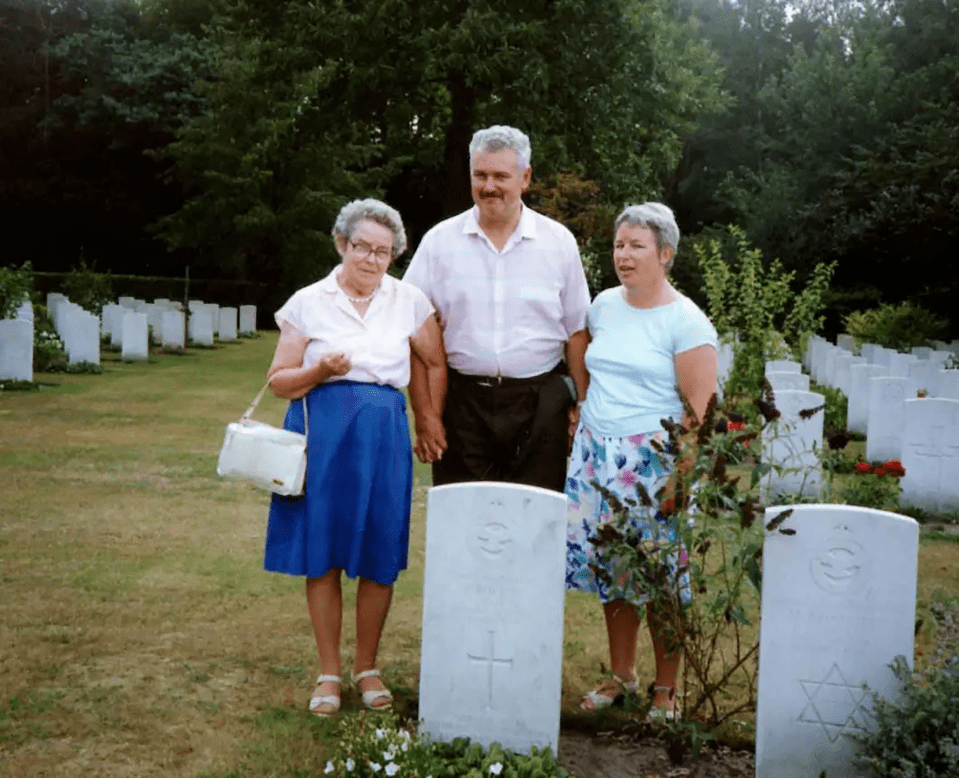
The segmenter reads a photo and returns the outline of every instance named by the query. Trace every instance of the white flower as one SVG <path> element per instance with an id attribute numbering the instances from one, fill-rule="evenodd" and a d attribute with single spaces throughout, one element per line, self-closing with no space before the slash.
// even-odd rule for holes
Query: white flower
<path id="1" fill-rule="evenodd" d="M 324 773 L 327 774 L 334 772 L 335 767 L 332 761 L 328 761 L 325 766 Z"/>
<path id="2" fill-rule="evenodd" d="M 401 745 L 401 749 L 404 753 L 408 751 L 409 747 L 409 745 L 408 741 L 404 741 Z"/>
<path id="3" fill-rule="evenodd" d="M 385 771 L 386 775 L 390 776 L 394 776 L 400 769 L 400 767 L 392 762 L 386 765 Z"/>
<path id="4" fill-rule="evenodd" d="M 380 771 L 382 768 L 380 764 L 373 762 L 369 762 L 369 766 L 371 770 L 375 773 Z"/>
<path id="5" fill-rule="evenodd" d="M 355 766 L 355 762 L 351 758 L 347 758 L 345 765 L 347 771 L 352 772 Z"/>
<path id="6" fill-rule="evenodd" d="M 387 734 L 387 729 L 375 729 L 375 735 L 377 740 L 384 738 Z"/>
<path id="7" fill-rule="evenodd" d="M 491 774 L 498 775 L 502 772 L 502 764 L 499 762 L 490 765 L 489 771 Z"/>
<path id="8" fill-rule="evenodd" d="M 399 729 L 398 733 L 404 740 L 408 742 L 409 741 L 411 737 L 409 732 L 408 731 L 404 729 Z"/>

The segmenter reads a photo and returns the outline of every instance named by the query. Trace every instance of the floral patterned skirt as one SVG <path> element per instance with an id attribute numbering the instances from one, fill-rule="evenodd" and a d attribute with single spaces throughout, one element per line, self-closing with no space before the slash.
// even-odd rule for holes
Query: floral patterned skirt
<path id="1" fill-rule="evenodd" d="M 679 598 L 684 604 L 691 601 L 688 572 L 675 573 L 689 564 L 686 549 L 680 544 L 675 522 L 664 518 L 657 507 L 643 507 L 637 495 L 637 483 L 641 484 L 655 504 L 655 494 L 667 481 L 670 471 L 649 443 L 653 439 L 659 439 L 659 432 L 639 434 L 622 438 L 604 437 L 591 431 L 581 421 L 575 435 L 566 478 L 565 493 L 568 499 L 567 560 L 566 589 L 596 592 L 603 603 L 623 598 L 638 606 L 648 602 L 648 594 L 621 575 L 617 580 L 603 581 L 604 576 L 597 577 L 590 564 L 607 571 L 611 580 L 615 574 L 611 566 L 600 559 L 590 539 L 596 537 L 598 528 L 614 518 L 609 501 L 593 484 L 598 483 L 625 505 L 627 499 L 637 504 L 630 509 L 627 531 L 640 538 L 645 550 L 653 552 L 662 548 L 663 559 L 673 572 L 671 579 L 677 581 Z"/>

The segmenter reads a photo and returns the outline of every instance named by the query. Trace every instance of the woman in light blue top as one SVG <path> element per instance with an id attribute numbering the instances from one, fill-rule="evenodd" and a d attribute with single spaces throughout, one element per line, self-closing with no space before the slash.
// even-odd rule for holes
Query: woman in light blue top
<path id="1" fill-rule="evenodd" d="M 669 283 L 668 276 L 680 234 L 671 210 L 658 202 L 627 207 L 616 220 L 613 262 L 621 285 L 598 294 L 588 313 L 589 344 L 583 365 L 570 365 L 570 370 L 588 371 L 587 394 L 581 399 L 565 489 L 569 504 L 567 588 L 596 592 L 603 604 L 613 676 L 584 698 L 582 709 L 595 710 L 609 706 L 623 691 L 636 691 L 635 666 L 639 618 L 637 610 L 648 602 L 648 594 L 607 583 L 589 565 L 604 567 L 591 542 L 601 524 L 613 518 L 608 501 L 593 485 L 598 483 L 621 500 L 637 501 L 637 482 L 653 497 L 669 479 L 668 463 L 658 456 L 650 441 L 665 437 L 661 419 L 685 420 L 683 397 L 701 421 L 717 382 L 717 333 L 703 312 Z M 670 644 L 653 608 L 647 607 L 647 616 L 656 662 L 656 677 L 652 684 L 651 717 L 660 720 L 677 718 L 675 689 L 681 653 Z M 644 539 L 677 541 L 676 525 L 658 508 L 631 507 L 630 524 Z M 684 603 L 690 600 L 687 580 L 679 593 Z M 685 566 L 684 549 L 672 563 Z"/>

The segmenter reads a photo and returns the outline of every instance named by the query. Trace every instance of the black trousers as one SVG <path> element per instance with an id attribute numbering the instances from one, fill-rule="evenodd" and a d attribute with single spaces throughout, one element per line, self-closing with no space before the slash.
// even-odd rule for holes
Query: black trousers
<path id="1" fill-rule="evenodd" d="M 469 376 L 450 369 L 448 388 L 443 418 L 448 446 L 443 458 L 432 465 L 433 485 L 441 485 L 473 481 L 496 481 L 526 484 L 563 492 L 567 465 L 568 441 L 568 410 L 574 402 L 563 375 L 559 370 L 526 379 L 503 379 Z"/>

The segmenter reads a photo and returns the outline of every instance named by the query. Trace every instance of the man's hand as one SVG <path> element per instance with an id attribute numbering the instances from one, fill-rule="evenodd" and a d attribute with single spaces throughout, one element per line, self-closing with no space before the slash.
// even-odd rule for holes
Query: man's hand
<path id="1" fill-rule="evenodd" d="M 580 415 L 580 407 L 577 405 L 572 405 L 568 411 L 568 418 L 569 422 L 568 429 L 568 446 L 570 452 L 571 450 L 575 433 L 579 423 Z"/>
<path id="2" fill-rule="evenodd" d="M 441 458 L 447 447 L 444 427 L 440 418 L 434 414 L 423 413 L 415 416 L 415 424 L 416 442 L 414 448 L 414 452 L 419 460 L 424 463 L 431 463 Z"/>

